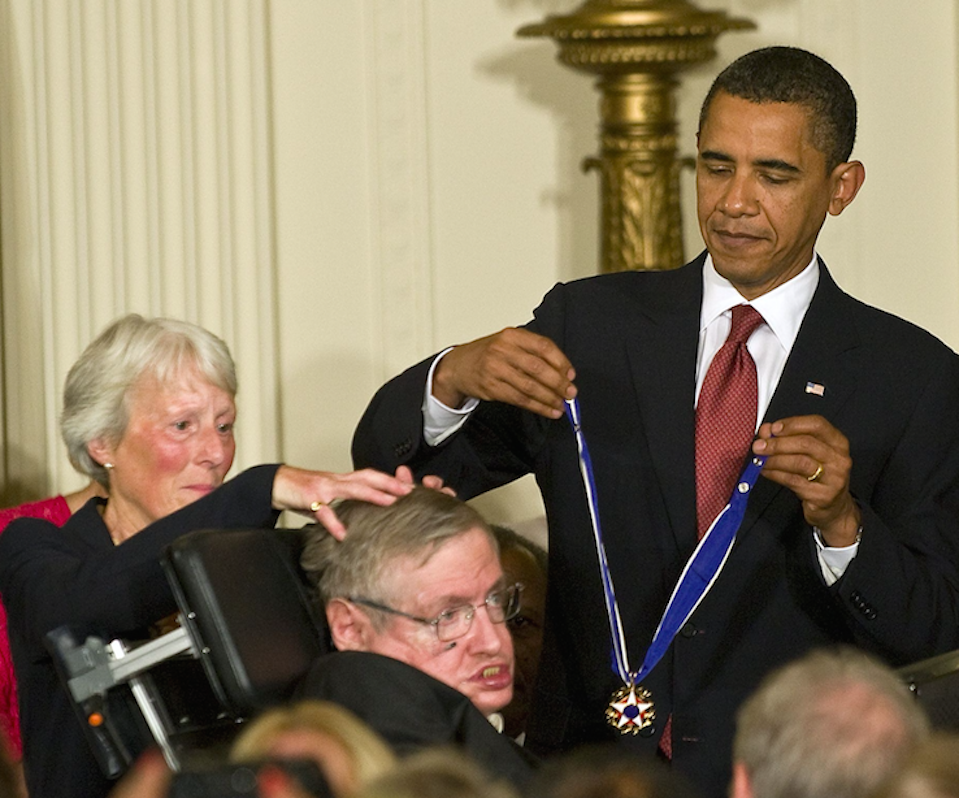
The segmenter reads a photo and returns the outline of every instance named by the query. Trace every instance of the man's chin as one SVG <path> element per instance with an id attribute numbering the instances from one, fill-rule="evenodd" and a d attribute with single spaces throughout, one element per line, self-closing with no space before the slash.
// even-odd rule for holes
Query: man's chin
<path id="1" fill-rule="evenodd" d="M 473 703 L 485 717 L 495 712 L 501 712 L 512 701 L 513 695 L 513 691 L 510 687 L 508 690 L 504 690 L 484 692 L 478 695 L 470 696 Z"/>

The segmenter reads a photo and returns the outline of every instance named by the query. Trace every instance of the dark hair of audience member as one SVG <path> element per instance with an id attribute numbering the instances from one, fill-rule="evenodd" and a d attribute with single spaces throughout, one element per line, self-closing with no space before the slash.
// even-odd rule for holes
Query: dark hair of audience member
<path id="1" fill-rule="evenodd" d="M 653 756 L 642 756 L 619 745 L 610 743 L 585 746 L 548 761 L 535 775 L 530 786 L 525 792 L 525 798 L 697 798 L 698 795 L 684 777 Z"/>
<path id="2" fill-rule="evenodd" d="M 492 530 L 499 546 L 500 562 L 509 581 L 523 583 L 520 613 L 507 623 L 513 639 L 515 658 L 513 701 L 502 711 L 505 733 L 514 738 L 525 733 L 539 667 L 543 639 L 546 605 L 548 554 L 542 547 L 507 527 L 492 524 Z"/>

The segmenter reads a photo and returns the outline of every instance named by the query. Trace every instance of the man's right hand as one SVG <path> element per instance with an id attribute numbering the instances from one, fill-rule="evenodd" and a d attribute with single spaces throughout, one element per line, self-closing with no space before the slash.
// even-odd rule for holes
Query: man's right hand
<path id="1" fill-rule="evenodd" d="M 548 338 L 521 328 L 507 328 L 495 334 L 453 348 L 440 361 L 433 376 L 433 396 L 448 407 L 457 408 L 469 397 L 487 401 L 500 401 L 554 419 L 561 417 L 564 411 L 564 401 L 576 396 L 575 371 L 564 353 Z"/>

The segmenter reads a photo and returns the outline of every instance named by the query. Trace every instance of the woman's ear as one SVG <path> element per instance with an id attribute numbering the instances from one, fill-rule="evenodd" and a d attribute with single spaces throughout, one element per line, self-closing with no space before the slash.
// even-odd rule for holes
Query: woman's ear
<path id="1" fill-rule="evenodd" d="M 110 445 L 103 437 L 96 438 L 88 442 L 86 447 L 88 453 L 93 460 L 101 465 L 113 462 L 115 449 L 114 446 Z"/>

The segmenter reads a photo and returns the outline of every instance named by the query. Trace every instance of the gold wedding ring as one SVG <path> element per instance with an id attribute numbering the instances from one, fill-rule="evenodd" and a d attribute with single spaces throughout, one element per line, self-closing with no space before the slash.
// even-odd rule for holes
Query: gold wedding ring
<path id="1" fill-rule="evenodd" d="M 318 512 L 324 505 L 325 507 L 325 502 L 319 501 L 313 501 L 310 506 L 310 510 L 313 512 Z"/>
<path id="2" fill-rule="evenodd" d="M 814 473 L 806 478 L 808 482 L 813 482 L 818 481 L 821 476 L 823 472 L 823 464 L 818 462 L 817 467 Z"/>

